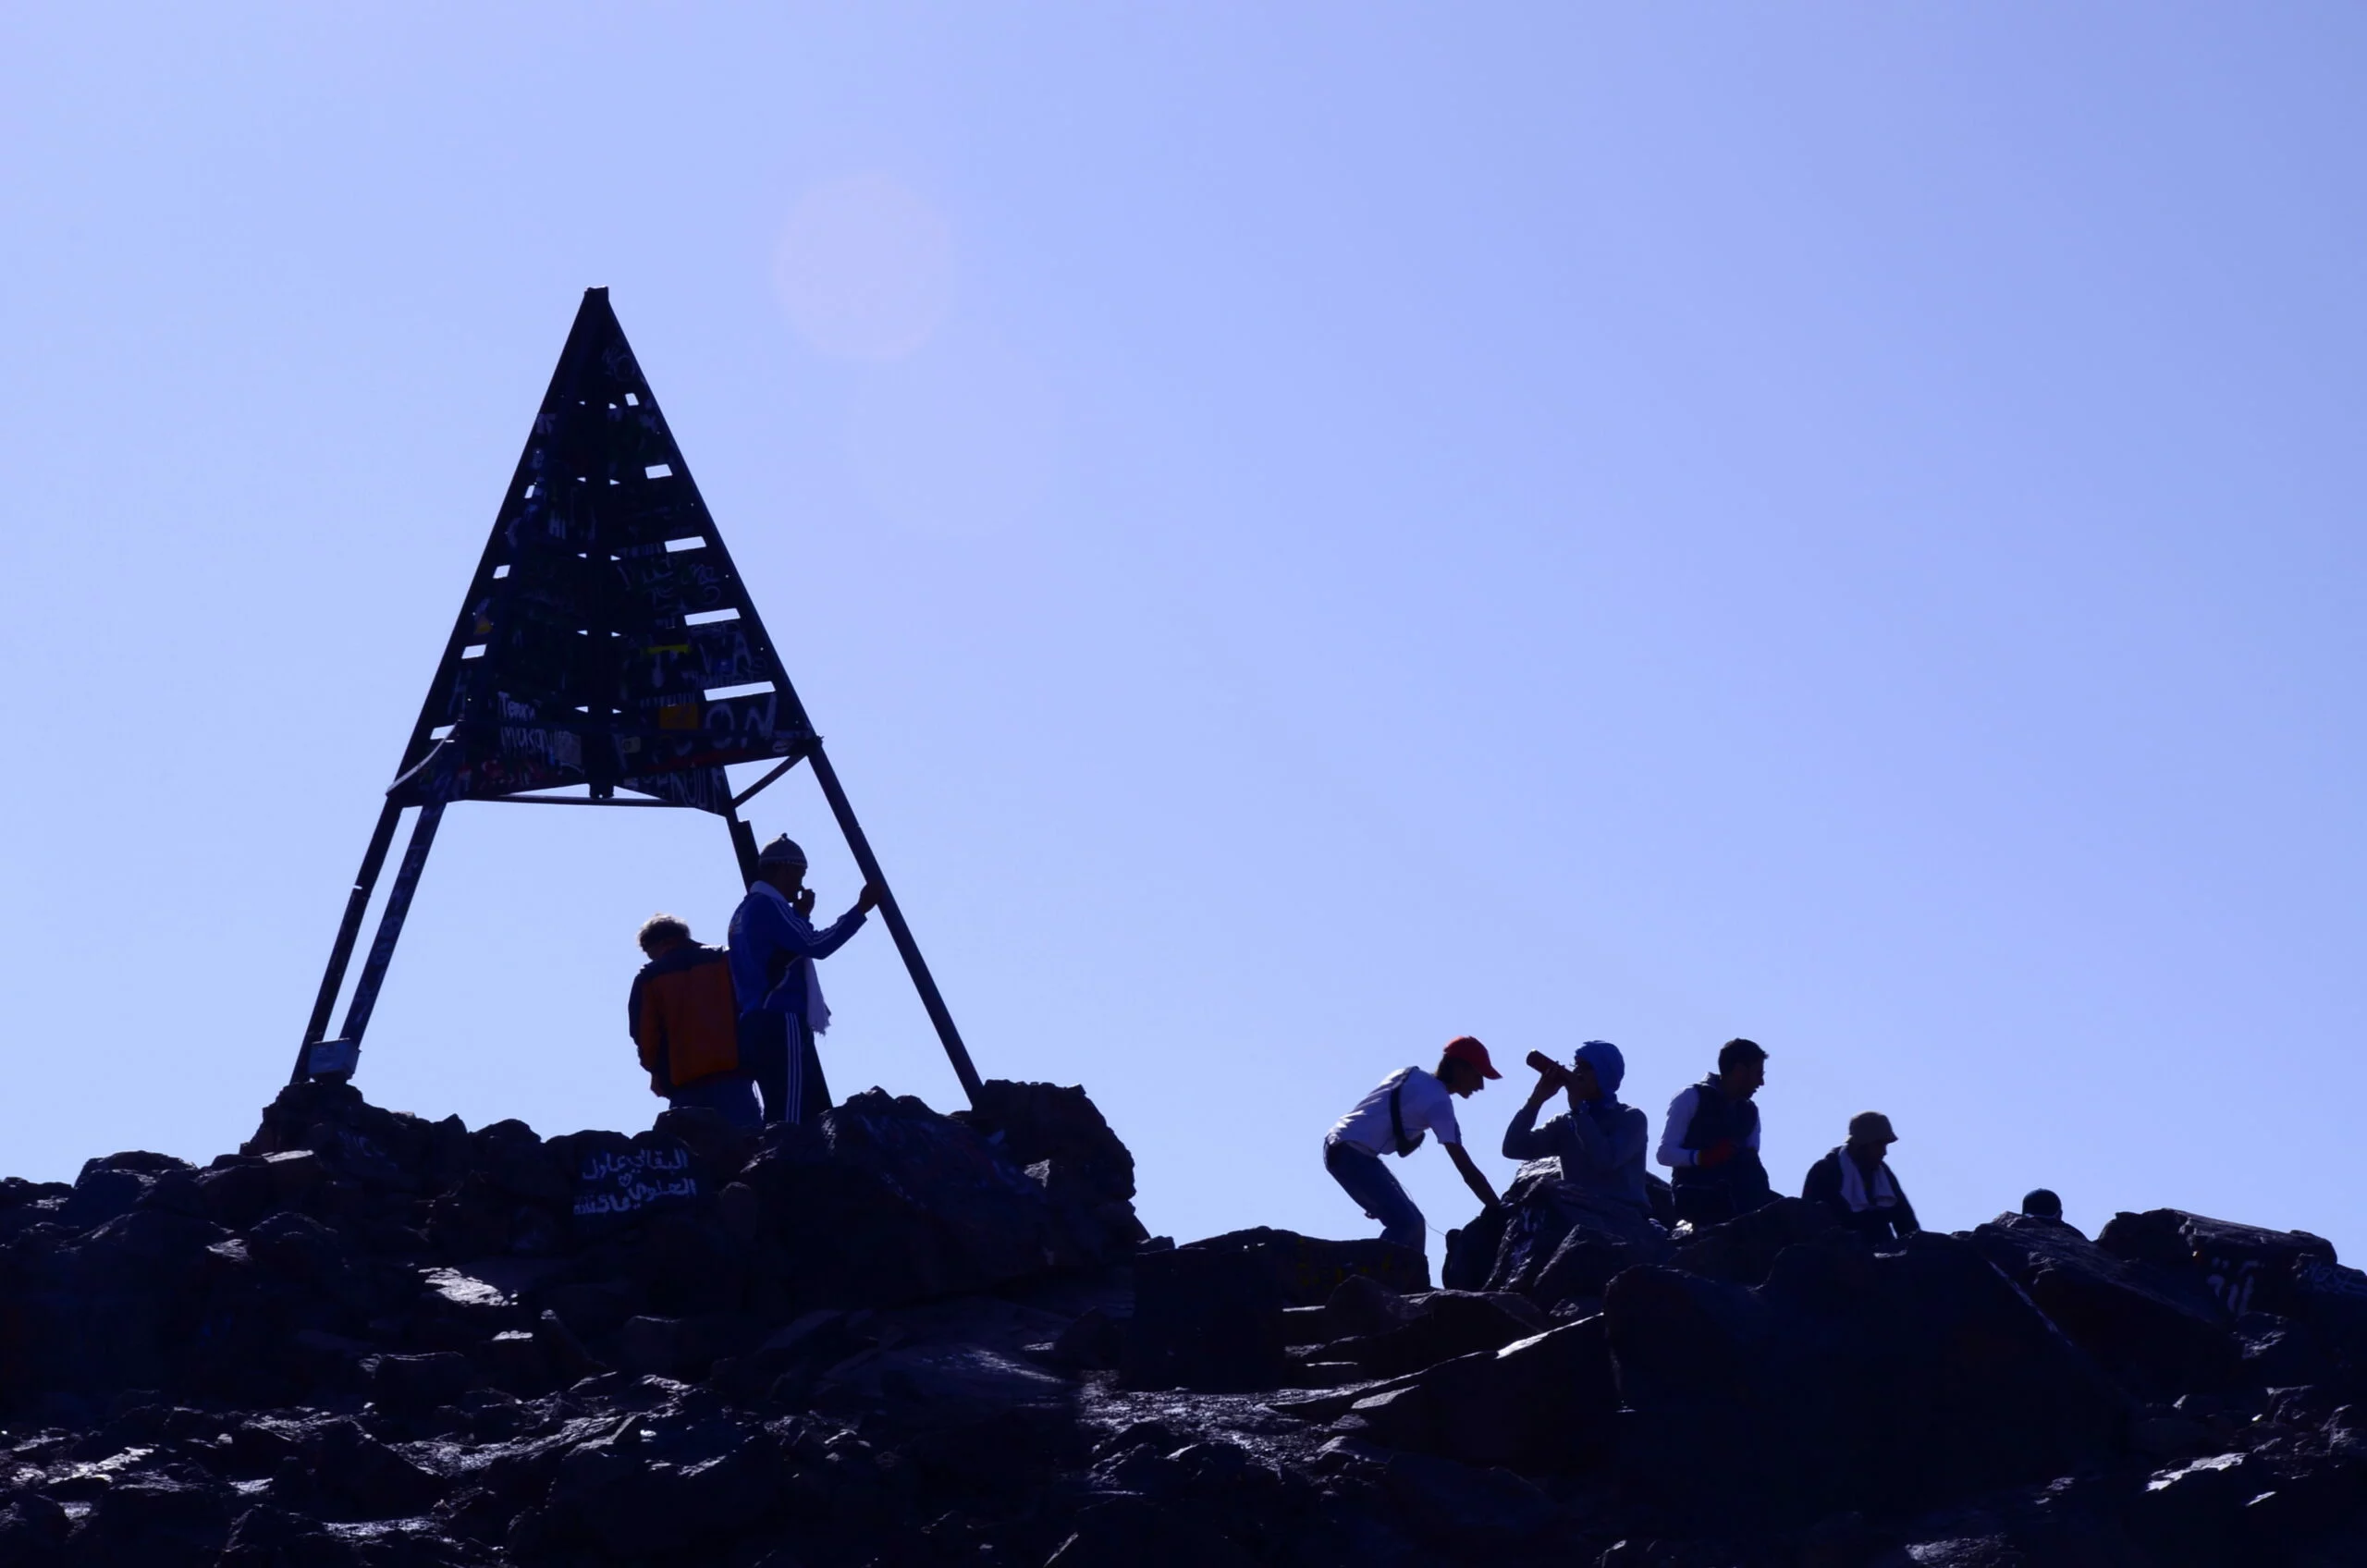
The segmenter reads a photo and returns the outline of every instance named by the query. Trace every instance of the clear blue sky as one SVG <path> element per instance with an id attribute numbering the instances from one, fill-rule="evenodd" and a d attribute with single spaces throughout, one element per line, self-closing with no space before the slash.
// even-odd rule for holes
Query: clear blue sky
<path id="1" fill-rule="evenodd" d="M 0 1097 L 0 1169 L 51 1179 L 122 1146 L 202 1157 L 236 1145 L 286 1072 L 353 867 L 583 288 L 606 284 L 987 1073 L 1085 1083 L 1138 1154 L 1147 1222 L 1182 1239 L 1260 1221 L 1339 1235 L 1367 1229 L 1318 1163 L 1322 1129 L 1383 1073 L 1469 1030 L 1505 1060 L 1611 1037 L 1653 1120 L 1735 1033 L 1767 1045 L 1769 1164 L 1788 1186 L 1861 1108 L 1894 1117 L 1900 1174 L 1932 1222 L 1969 1226 L 2047 1182 L 2082 1223 L 2159 1204 L 2319 1231 L 2361 1253 L 2363 417 L 2367 402 L 2367 13 L 2344 6 L 124 7 L 13 5 L 0 15 L 0 588 L 18 763 L 4 770 L 8 1092 Z M 362 1083 L 383 1104 L 561 1132 L 651 1117 L 620 1023 L 637 921 L 662 907 L 718 937 L 736 891 L 723 828 L 704 815 L 459 806 L 449 815 L 370 1038 Z M 959 1097 L 881 930 L 829 962 L 834 1082 Z M 855 890 L 810 779 L 798 774 L 755 813 L 814 846 L 826 905 Z M 1403 1168 L 1439 1229 L 1470 1209 L 1441 1158 Z M 1485 1165 L 1521 1091 L 1519 1072 L 1467 1108 Z"/>

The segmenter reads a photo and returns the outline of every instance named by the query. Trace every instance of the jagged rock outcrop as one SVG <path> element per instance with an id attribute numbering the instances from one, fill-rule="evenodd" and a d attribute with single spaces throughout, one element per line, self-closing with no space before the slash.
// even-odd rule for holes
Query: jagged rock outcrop
<path id="1" fill-rule="evenodd" d="M 1443 1291 L 1400 1248 L 1255 1229 L 1178 1246 L 1147 1240 L 1133 1211 L 1133 1159 L 1080 1088 L 995 1083 L 955 1117 L 874 1090 L 804 1128 L 746 1137 L 709 1116 L 667 1114 L 651 1132 L 543 1137 L 514 1121 L 478 1130 L 385 1111 L 339 1085 L 283 1092 L 244 1148 L 202 1169 L 142 1152 L 92 1159 L 73 1185 L 0 1181 L 0 1568 L 26 1565 L 794 1564 L 2328 1564 L 2367 1562 L 2367 1281 L 2322 1240 L 2164 1210 L 2120 1216 L 2097 1238 L 2017 1215 L 1879 1254 L 1791 1200 L 1678 1241 L 1592 1209 L 1532 1170 L 1504 1212 L 1456 1233 Z"/>

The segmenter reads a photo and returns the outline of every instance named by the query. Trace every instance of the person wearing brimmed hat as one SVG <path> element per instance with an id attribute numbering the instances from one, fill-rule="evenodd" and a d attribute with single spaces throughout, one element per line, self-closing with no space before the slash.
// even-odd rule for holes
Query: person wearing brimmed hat
<path id="1" fill-rule="evenodd" d="M 1487 1080 L 1501 1078 L 1481 1041 L 1466 1035 L 1448 1042 L 1433 1072 L 1408 1066 L 1392 1073 L 1327 1133 L 1324 1153 L 1326 1169 L 1368 1217 L 1383 1223 L 1383 1239 L 1419 1253 L 1425 1250 L 1424 1217 L 1381 1160 L 1382 1154 L 1410 1155 L 1433 1132 L 1466 1183 L 1487 1209 L 1497 1207 L 1497 1194 L 1465 1150 L 1452 1101 L 1483 1089 Z"/>
<path id="2" fill-rule="evenodd" d="M 740 1059 L 758 1087 L 766 1122 L 810 1121 L 831 1104 L 815 1043 L 815 1035 L 828 1025 L 813 962 L 828 956 L 852 937 L 880 900 L 877 888 L 866 884 L 852 909 L 818 934 L 809 920 L 815 894 L 803 884 L 809 864 L 804 851 L 784 835 L 765 845 L 758 854 L 758 876 L 730 921 L 729 962 L 739 1016 Z"/>
<path id="3" fill-rule="evenodd" d="M 1822 1204 L 1848 1227 L 1879 1244 L 1894 1243 L 1920 1230 L 1911 1207 L 1886 1162 L 1886 1149 L 1897 1140 L 1887 1118 L 1880 1112 L 1865 1111 L 1850 1119 L 1846 1142 L 1812 1165 L 1807 1174 L 1801 1196 L 1807 1201 Z"/>

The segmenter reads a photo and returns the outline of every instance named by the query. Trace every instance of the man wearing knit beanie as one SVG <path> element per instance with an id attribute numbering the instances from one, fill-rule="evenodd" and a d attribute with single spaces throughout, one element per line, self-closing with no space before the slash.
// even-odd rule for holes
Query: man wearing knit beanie
<path id="1" fill-rule="evenodd" d="M 758 876 L 730 920 L 728 956 L 739 1018 L 741 1062 L 759 1088 L 765 1121 L 809 1122 L 831 1103 L 814 1036 L 828 1023 L 813 962 L 833 953 L 860 929 L 868 912 L 881 901 L 877 888 L 866 884 L 852 909 L 818 934 L 809 921 L 815 896 L 803 884 L 808 860 L 803 849 L 783 834 L 764 846 L 758 856 Z"/>

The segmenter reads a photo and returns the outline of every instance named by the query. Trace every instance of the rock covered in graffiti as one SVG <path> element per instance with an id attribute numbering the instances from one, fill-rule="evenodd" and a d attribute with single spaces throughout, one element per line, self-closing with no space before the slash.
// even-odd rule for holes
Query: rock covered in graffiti
<path id="1" fill-rule="evenodd" d="M 1434 1290 L 1417 1254 L 1257 1228 L 1174 1247 L 1142 1232 L 1131 1156 L 1080 1088 L 991 1083 L 957 1116 L 873 1090 L 809 1125 L 748 1137 L 705 1113 L 668 1113 L 651 1132 L 543 1137 L 516 1121 L 473 1129 L 374 1108 L 350 1087 L 316 1083 L 283 1092 L 244 1147 L 202 1168 L 138 1151 L 91 1160 L 75 1182 L 0 1184 L 0 1564 L 1239 1564 L 2349 1563 L 2367 1560 L 2367 1285 L 2322 1239 L 2165 1210 L 2119 1216 L 2097 1237 L 2019 1214 L 1883 1252 L 1784 1204 L 1650 1255 L 1574 1257 L 1569 1236 L 1508 1224 L 1466 1288 Z"/>

